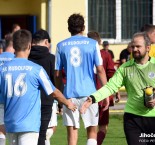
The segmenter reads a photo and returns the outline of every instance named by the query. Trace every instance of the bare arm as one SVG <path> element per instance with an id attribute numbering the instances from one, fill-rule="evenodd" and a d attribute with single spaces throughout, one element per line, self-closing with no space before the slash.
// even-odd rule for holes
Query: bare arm
<path id="1" fill-rule="evenodd" d="M 60 91 L 62 88 L 63 83 L 62 78 L 62 71 L 60 70 L 56 70 L 55 73 L 55 83 L 56 89 L 57 87 Z"/>
<path id="2" fill-rule="evenodd" d="M 73 111 L 77 110 L 76 109 L 76 106 L 69 100 L 67 100 L 61 92 L 57 89 L 51 94 L 52 98 L 53 96 L 54 98 L 55 99 L 61 103 L 64 103 L 62 104 L 66 105 L 67 108 Z"/>
<path id="3" fill-rule="evenodd" d="M 100 79 L 102 85 L 105 85 L 107 82 L 106 74 L 104 69 L 102 65 L 96 67 L 97 71 L 98 78 Z"/>
<path id="4" fill-rule="evenodd" d="M 62 71 L 58 70 L 56 70 L 55 73 L 55 84 L 57 89 L 52 93 L 52 95 L 54 98 L 55 99 L 60 103 L 65 104 L 63 105 L 67 105 L 65 106 L 73 111 L 75 111 L 76 107 L 71 101 L 66 99 L 65 96 L 58 90 L 62 90 L 62 84 L 63 86 L 62 77 Z"/>

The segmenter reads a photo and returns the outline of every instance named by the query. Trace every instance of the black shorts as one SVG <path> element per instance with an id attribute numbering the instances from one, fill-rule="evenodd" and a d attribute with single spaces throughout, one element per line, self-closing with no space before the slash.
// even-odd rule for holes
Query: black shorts
<path id="1" fill-rule="evenodd" d="M 128 145 L 155 145 L 155 117 L 145 117 L 132 114 L 128 113 L 125 113 L 124 116 L 124 130 L 126 138 Z"/>

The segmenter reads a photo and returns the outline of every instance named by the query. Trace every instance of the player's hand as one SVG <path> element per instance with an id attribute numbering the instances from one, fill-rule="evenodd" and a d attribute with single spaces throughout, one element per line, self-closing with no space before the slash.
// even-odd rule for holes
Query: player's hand
<path id="1" fill-rule="evenodd" d="M 116 98 L 115 103 L 118 103 L 120 101 L 121 97 L 119 92 L 116 93 Z"/>
<path id="2" fill-rule="evenodd" d="M 146 103 L 146 106 L 149 108 L 154 108 L 155 106 L 155 99 L 152 100 Z"/>
<path id="3" fill-rule="evenodd" d="M 92 103 L 92 98 L 90 97 L 88 97 L 86 101 L 85 101 L 80 109 L 80 113 L 83 114 L 85 113 L 87 109 Z"/>
<path id="4" fill-rule="evenodd" d="M 103 111 L 107 110 L 109 107 L 110 101 L 109 103 L 109 98 L 110 97 L 106 98 L 103 100 L 103 104 L 106 104 L 104 105 L 105 107 L 101 110 Z"/>
<path id="5" fill-rule="evenodd" d="M 72 102 L 69 98 L 68 103 L 68 105 L 66 105 L 68 109 L 73 110 L 71 111 L 75 111 L 77 108 L 75 104 L 73 103 Z"/>
<path id="6" fill-rule="evenodd" d="M 0 125 L 0 133 L 6 134 L 5 130 L 5 126 L 4 125 Z"/>

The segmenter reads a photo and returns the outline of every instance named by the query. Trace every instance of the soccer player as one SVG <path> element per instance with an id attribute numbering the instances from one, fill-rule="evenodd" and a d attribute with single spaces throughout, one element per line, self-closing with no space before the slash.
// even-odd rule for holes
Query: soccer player
<path id="1" fill-rule="evenodd" d="M 120 87 L 124 85 L 126 89 L 128 95 L 128 99 L 125 107 L 124 122 L 124 130 L 126 137 L 126 138 L 128 145 L 142 145 L 146 144 L 148 145 L 152 145 L 154 144 L 153 140 L 155 140 L 155 124 L 154 126 L 155 118 L 155 99 L 152 98 L 149 102 L 145 102 L 145 88 L 151 86 L 155 89 L 155 58 L 150 58 L 149 56 L 149 52 L 151 43 L 149 38 L 146 34 L 146 33 L 141 32 L 139 33 L 135 33 L 132 39 L 132 45 L 133 58 L 135 59 L 130 60 L 119 67 L 115 74 L 114 75 L 105 86 L 100 89 L 96 92 L 92 93 L 85 103 L 83 105 L 80 112 L 84 113 L 86 108 L 89 107 L 90 104 L 98 102 L 103 99 L 107 97 L 115 92 L 117 92 Z"/>
<path id="2" fill-rule="evenodd" d="M 15 57 L 14 52 L 15 51 L 13 47 L 12 36 L 11 34 L 10 34 L 6 36 L 5 41 L 5 45 L 4 52 L 0 54 L 0 66 L 4 64 L 6 62 L 11 60 Z"/>
<path id="3" fill-rule="evenodd" d="M 1 66 L 6 62 L 10 61 L 15 57 L 14 52 L 15 51 L 13 47 L 12 36 L 11 34 L 10 34 L 6 36 L 5 39 L 5 44 L 4 51 L 1 55 L 0 53 L 0 66 Z M 0 145 L 5 145 L 5 128 L 3 122 L 1 122 L 0 125 Z M 0 112 L 3 112 L 4 111 L 3 104 L 2 105 L 0 101 Z M 3 113 L 0 113 L 0 118 L 4 118 Z"/>
<path id="4" fill-rule="evenodd" d="M 102 59 L 101 57 L 98 43 L 94 40 L 83 36 L 83 32 L 85 28 L 84 23 L 84 19 L 82 15 L 78 14 L 72 14 L 68 19 L 68 29 L 71 34 L 70 38 L 64 40 L 57 44 L 56 61 L 56 67 L 55 65 L 57 81 L 58 85 L 61 84 L 62 80 L 61 78 L 63 67 L 66 75 L 66 84 L 64 87 L 64 94 L 67 99 L 70 100 L 78 106 L 78 109 L 74 112 L 71 111 L 64 106 L 63 109 L 63 121 L 65 126 L 67 126 L 67 133 L 68 145 L 76 145 L 78 138 L 78 131 L 80 119 L 80 113 L 79 111 L 83 103 L 87 98 L 87 96 L 96 90 L 94 78 L 94 66 L 96 66 L 96 70 L 99 77 L 102 83 L 102 85 L 106 83 L 106 77 L 104 69 L 102 65 Z M 82 115 L 82 120 L 83 118 L 84 125 L 87 130 L 87 145 L 98 145 L 96 140 L 97 136 L 98 114 L 98 104 L 96 103 L 89 107 L 86 113 Z"/>
<path id="5" fill-rule="evenodd" d="M 40 114 L 41 116 L 40 109 L 41 109 L 40 104 L 40 87 L 43 87 L 45 92 L 52 97 L 65 104 L 67 108 L 71 109 L 73 112 L 77 107 L 71 102 L 65 99 L 65 98 L 59 90 L 54 87 L 49 78 L 45 70 L 41 66 L 36 64 L 32 62 L 27 59 L 30 52 L 32 38 L 31 33 L 27 30 L 17 30 L 13 35 L 13 46 L 15 50 L 16 57 L 11 61 L 4 64 L 1 69 L 0 84 L 1 84 L 0 89 L 1 93 L 0 100 L 4 105 L 4 121 L 7 134 L 8 132 L 9 145 L 37 145 L 40 126 Z M 0 122 L 4 122 L 1 119 Z"/>

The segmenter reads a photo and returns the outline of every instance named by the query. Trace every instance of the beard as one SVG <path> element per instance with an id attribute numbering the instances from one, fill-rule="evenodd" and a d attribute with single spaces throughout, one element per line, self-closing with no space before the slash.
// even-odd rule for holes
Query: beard
<path id="1" fill-rule="evenodd" d="M 137 52 L 133 52 L 133 57 L 134 59 L 139 61 L 140 60 L 141 60 L 145 57 L 147 52 L 144 52 L 143 54 L 139 52 L 135 51 Z"/>

